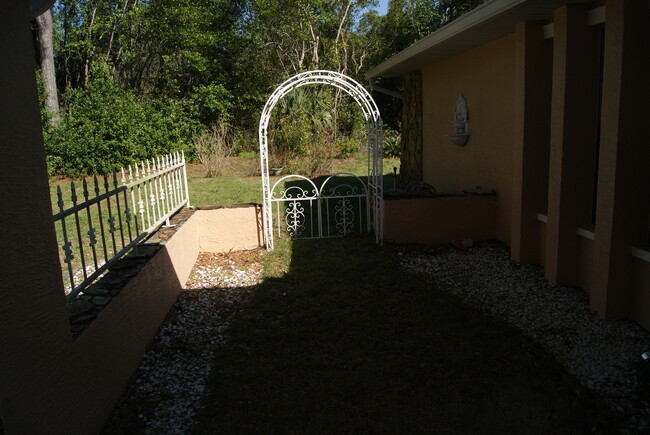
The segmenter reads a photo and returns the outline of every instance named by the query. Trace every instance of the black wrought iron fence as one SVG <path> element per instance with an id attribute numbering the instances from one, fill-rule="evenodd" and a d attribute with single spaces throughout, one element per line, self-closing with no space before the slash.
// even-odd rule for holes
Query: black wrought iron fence
<path id="1" fill-rule="evenodd" d="M 182 152 L 162 156 L 122 169 L 119 174 L 105 175 L 77 183 L 71 181 L 67 208 L 62 187 L 57 187 L 57 204 L 59 211 L 53 215 L 61 250 L 60 255 L 67 297 L 74 298 L 108 269 L 110 265 L 126 254 L 164 223 L 169 224 L 169 218 L 180 209 L 190 205 L 184 154 Z"/>

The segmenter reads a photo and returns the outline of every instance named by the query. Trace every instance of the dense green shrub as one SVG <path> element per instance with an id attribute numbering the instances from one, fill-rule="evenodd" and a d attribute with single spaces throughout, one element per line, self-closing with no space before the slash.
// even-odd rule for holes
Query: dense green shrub
<path id="1" fill-rule="evenodd" d="M 269 158 L 273 167 L 287 167 L 289 160 L 294 159 L 298 156 L 303 156 L 310 147 L 310 144 L 313 140 L 312 126 L 309 120 L 305 118 L 301 118 L 289 119 L 287 116 L 282 123 L 277 123 L 269 139 Z"/>
<path id="2" fill-rule="evenodd" d="M 120 167 L 158 155 L 182 150 L 190 151 L 188 144 L 201 128 L 200 124 L 187 115 L 181 102 L 171 99 L 161 99 L 141 100 L 132 92 L 123 89 L 114 82 L 109 69 L 106 65 L 99 65 L 93 69 L 92 79 L 85 89 L 69 89 L 63 96 L 66 107 L 60 126 L 48 130 L 45 135 L 49 169 L 52 174 L 74 176 L 113 171 Z"/>
<path id="3" fill-rule="evenodd" d="M 252 153 L 257 154 L 259 150 L 259 142 L 257 134 L 256 135 L 257 131 L 246 131 L 240 128 L 234 130 L 234 153 L 241 156 L 243 154 L 248 153 Z"/>
<path id="4" fill-rule="evenodd" d="M 401 137 L 399 132 L 385 127 L 384 132 L 383 153 L 385 157 L 399 157 L 401 152 Z"/>
<path id="5" fill-rule="evenodd" d="M 346 136 L 339 136 L 334 143 L 335 154 L 337 158 L 347 158 L 351 157 L 354 153 L 360 151 L 360 141 L 354 137 Z"/>
<path id="6" fill-rule="evenodd" d="M 232 105 L 231 103 L 232 97 L 230 93 L 220 84 L 212 84 L 208 85 L 200 85 L 194 88 L 193 92 L 185 102 L 185 106 L 189 115 L 193 118 L 206 125 L 218 122 L 229 124 L 231 120 L 230 113 Z"/>

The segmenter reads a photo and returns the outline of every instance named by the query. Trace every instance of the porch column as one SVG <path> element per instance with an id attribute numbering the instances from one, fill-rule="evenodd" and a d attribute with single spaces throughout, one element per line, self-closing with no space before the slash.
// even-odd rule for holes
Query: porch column
<path id="1" fill-rule="evenodd" d="M 594 266 L 594 283 L 591 294 L 590 308 L 608 318 L 625 318 L 630 310 L 631 261 L 630 250 L 632 246 L 643 246 L 648 244 L 648 219 L 650 212 L 650 134 L 648 108 L 650 101 L 650 43 L 650 31 L 648 25 L 650 21 L 650 8 L 648 3 L 635 0 L 606 1 L 604 85 L 598 191 L 596 214 L 596 232 Z"/>
<path id="2" fill-rule="evenodd" d="M 597 127 L 598 92 L 594 85 L 598 78 L 594 63 L 594 41 L 598 37 L 589 30 L 586 7 L 580 5 L 569 5 L 555 9 L 553 23 L 554 29 L 550 145 L 548 198 L 548 218 L 545 263 L 545 276 L 551 282 L 572 285 L 578 285 L 578 239 L 576 228 L 590 223 L 595 165 L 595 150 Z"/>
<path id="3" fill-rule="evenodd" d="M 550 106 L 552 53 L 551 41 L 544 40 L 541 22 L 520 22 L 515 27 L 515 134 L 513 150 L 513 173 L 511 235 L 511 255 L 513 260 L 526 263 L 539 262 L 539 247 L 538 224 L 535 214 L 547 211 Z"/>
<path id="4" fill-rule="evenodd" d="M 34 48 L 30 26 L 28 1 L 10 1 L 3 3 L 0 15 L 0 92 L 0 200 L 0 219 L 3 228 L 0 234 L 0 375 L 0 417 L 6 433 L 63 433 L 72 426 L 62 423 L 74 419 L 84 398 L 79 393 L 81 386 L 72 381 L 74 368 L 70 363 L 74 356 L 59 262 L 50 201 L 35 74 Z"/>

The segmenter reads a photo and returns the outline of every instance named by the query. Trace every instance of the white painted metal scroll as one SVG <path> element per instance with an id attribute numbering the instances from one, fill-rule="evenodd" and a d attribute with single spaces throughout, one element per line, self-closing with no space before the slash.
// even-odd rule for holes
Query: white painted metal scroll
<path id="1" fill-rule="evenodd" d="M 259 130 L 260 158 L 264 204 L 264 233 L 267 250 L 273 250 L 273 227 L 272 190 L 269 179 L 268 138 L 268 127 L 271 114 L 273 109 L 280 99 L 293 90 L 306 85 L 319 84 L 327 84 L 342 90 L 352 97 L 362 110 L 367 125 L 368 155 L 368 177 L 367 200 L 371 224 L 368 229 L 374 231 L 376 242 L 380 244 L 383 242 L 382 203 L 383 185 L 383 138 L 382 121 L 378 107 L 367 90 L 360 84 L 349 77 L 337 72 L 322 70 L 316 70 L 298 74 L 283 82 L 271 95 L 267 101 L 260 118 Z"/>
<path id="2" fill-rule="evenodd" d="M 318 189 L 314 182 L 306 177 L 299 175 L 290 175 L 282 177 L 273 184 L 270 191 L 270 213 L 274 214 L 278 236 L 285 230 L 293 239 L 304 238 L 311 238 L 340 237 L 367 232 L 371 226 L 371 214 L 368 205 L 368 190 L 365 182 L 355 175 L 348 173 L 337 173 L 327 178 Z"/>

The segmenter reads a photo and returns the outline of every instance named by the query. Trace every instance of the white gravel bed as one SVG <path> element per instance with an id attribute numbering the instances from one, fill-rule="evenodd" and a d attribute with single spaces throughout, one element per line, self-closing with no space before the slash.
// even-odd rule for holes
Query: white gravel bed
<path id="1" fill-rule="evenodd" d="M 224 333 L 228 326 L 228 320 L 239 304 L 250 292 L 250 288 L 260 282 L 262 275 L 261 256 L 252 253 L 253 260 L 238 264 L 226 254 L 201 254 L 187 284 L 142 360 L 138 369 L 104 429 L 104 433 L 181 434 L 189 433 L 202 406 L 206 391 L 206 383 L 215 352 L 224 341 Z"/>
<path id="2" fill-rule="evenodd" d="M 579 289 L 551 284 L 544 279 L 543 270 L 540 266 L 523 265 L 510 261 L 507 246 L 494 242 L 477 243 L 469 253 L 449 247 L 435 247 L 418 254 L 404 249 L 399 254 L 402 266 L 408 270 L 425 274 L 432 278 L 440 289 L 456 295 L 467 303 L 512 325 L 537 342 L 550 353 L 585 386 L 598 392 L 611 407 L 630 415 L 629 424 L 633 431 L 650 429 L 650 410 L 648 404 L 639 397 L 642 363 L 641 354 L 650 350 L 650 334 L 633 322 L 625 321 L 606 321 L 591 311 L 588 306 L 588 295 Z"/>

